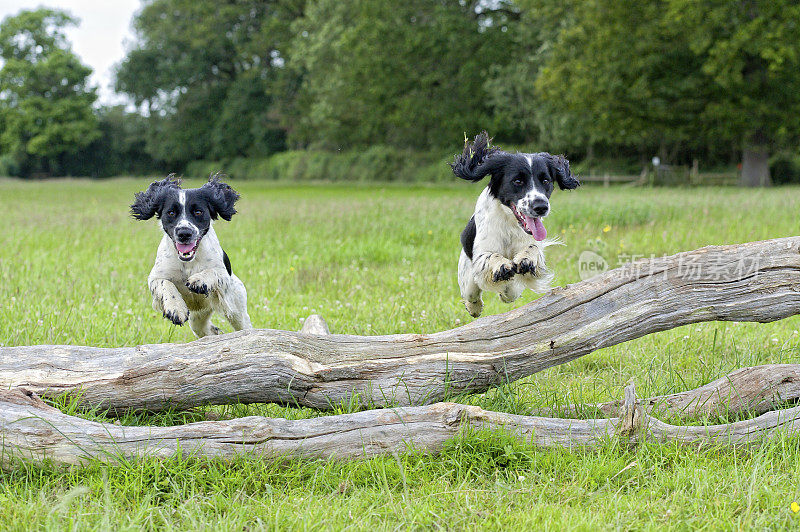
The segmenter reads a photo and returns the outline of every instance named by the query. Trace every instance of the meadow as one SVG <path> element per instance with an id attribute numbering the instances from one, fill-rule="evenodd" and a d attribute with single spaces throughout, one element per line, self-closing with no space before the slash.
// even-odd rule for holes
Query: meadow
<path id="1" fill-rule="evenodd" d="M 632 450 L 611 442 L 599 451 L 536 450 L 501 433 L 473 432 L 457 438 L 439 455 L 408 454 L 350 462 L 240 458 L 230 463 L 175 459 L 165 462 L 145 459 L 118 466 L 96 465 L 70 470 L 19 463 L 0 471 L 0 528 L 7 529 L 355 529 L 598 529 L 797 529 L 800 519 L 789 506 L 800 499 L 800 440 L 788 437 L 751 449 L 696 449 L 646 443 Z M 234 220 L 214 225 L 236 273 L 248 287 L 250 316 L 255 327 L 297 330 L 310 313 L 322 314 L 334 333 L 377 334 L 439 331 L 472 321 L 459 300 L 456 275 L 460 231 L 470 215 L 481 185 L 317 184 L 234 181 L 242 197 Z M 5 214 L 0 239 L 0 345 L 71 344 L 110 346 L 192 341 L 190 329 L 172 325 L 151 309 L 146 281 L 161 232 L 155 222 L 135 222 L 127 213 L 133 194 L 150 183 L 143 178 L 100 181 L 74 180 L 35 182 L 0 180 L 0 207 Z M 800 187 L 748 190 L 732 188 L 604 188 L 587 186 L 571 192 L 555 191 L 546 227 L 565 244 L 549 248 L 548 262 L 559 286 L 578 281 L 578 256 L 587 249 L 602 255 L 612 266 L 635 257 L 669 254 L 713 244 L 728 244 L 799 234 Z M 524 414 L 538 407 L 620 398 L 623 385 L 633 380 L 641 397 L 692 389 L 742 366 L 800 361 L 800 317 L 769 324 L 706 323 L 667 331 L 603 350 L 480 395 L 456 398 L 488 409 Z M 120 418 L 122 424 L 172 424 L 203 419 L 257 414 L 295 418 L 323 415 L 312 410 L 271 405 L 235 405 Z M 503 312 L 510 307 L 487 293 L 484 315 Z M 68 412 L 78 412 L 76 402 L 65 399 L 57 405 Z M 512 306 L 522 306 L 538 296 L 529 292 Z M 90 412 L 87 417 L 104 420 L 103 412 Z M 725 417 L 692 422 L 726 422 Z"/>

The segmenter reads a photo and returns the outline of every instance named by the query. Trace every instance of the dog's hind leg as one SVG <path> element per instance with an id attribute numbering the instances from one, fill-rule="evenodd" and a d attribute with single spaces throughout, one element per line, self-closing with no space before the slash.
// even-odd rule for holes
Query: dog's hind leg
<path id="1" fill-rule="evenodd" d="M 525 285 L 516 278 L 507 282 L 505 288 L 498 293 L 501 300 L 505 303 L 511 303 L 518 299 L 524 290 Z"/>
<path id="2" fill-rule="evenodd" d="M 237 276 L 232 274 L 227 282 L 227 289 L 219 292 L 219 309 L 235 330 L 253 329 L 247 310 L 247 295 L 245 287 L 241 280 Z"/>
<path id="3" fill-rule="evenodd" d="M 198 338 L 206 336 L 222 334 L 222 331 L 211 323 L 212 309 L 208 307 L 198 310 L 192 310 L 189 317 L 189 324 L 191 329 Z"/>
<path id="4" fill-rule="evenodd" d="M 469 314 L 475 318 L 479 317 L 483 310 L 482 291 L 475 281 L 474 278 L 472 261 L 468 258 L 462 249 L 459 261 L 458 274 L 459 288 L 460 286 L 462 300 Z"/>

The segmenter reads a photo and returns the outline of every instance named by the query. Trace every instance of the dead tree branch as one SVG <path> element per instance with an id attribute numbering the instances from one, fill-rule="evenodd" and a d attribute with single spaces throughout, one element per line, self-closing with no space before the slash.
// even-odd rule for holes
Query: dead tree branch
<path id="1" fill-rule="evenodd" d="M 513 381 L 606 347 L 685 324 L 716 320 L 770 322 L 800 313 L 800 236 L 724 247 L 708 247 L 671 256 L 636 262 L 579 283 L 554 290 L 526 306 L 499 315 L 486 317 L 459 328 L 431 334 L 406 334 L 382 336 L 321 335 L 273 330 L 253 330 L 206 338 L 186 344 L 165 344 L 115 348 L 68 346 L 0 347 L 0 388 L 23 388 L 49 398 L 66 392 L 80 395 L 86 407 L 159 410 L 169 405 L 181 405 L 271 402 L 324 409 L 356 395 L 363 406 L 427 405 L 457 394 L 481 392 L 505 382 Z"/>
<path id="2" fill-rule="evenodd" d="M 247 417 L 223 421 L 206 421 L 171 427 L 136 427 L 94 422 L 68 415 L 46 404 L 33 394 L 18 390 L 0 391 L 0 464 L 23 460 L 35 462 L 50 461 L 59 464 L 84 464 L 93 460 L 116 463 L 142 457 L 167 458 L 180 453 L 184 456 L 227 459 L 243 455 L 271 458 L 299 457 L 349 459 L 401 452 L 411 449 L 426 452 L 439 452 L 446 441 L 469 429 L 506 430 L 536 447 L 597 448 L 616 436 L 631 444 L 642 441 L 675 442 L 691 445 L 743 445 L 757 443 L 779 435 L 800 435 L 800 407 L 768 413 L 754 419 L 724 425 L 687 427 L 669 425 L 649 416 L 637 402 L 633 386 L 627 388 L 619 417 L 610 419 L 578 420 L 522 416 L 487 411 L 478 407 L 452 403 L 439 403 L 427 406 L 377 410 L 300 420 Z"/>

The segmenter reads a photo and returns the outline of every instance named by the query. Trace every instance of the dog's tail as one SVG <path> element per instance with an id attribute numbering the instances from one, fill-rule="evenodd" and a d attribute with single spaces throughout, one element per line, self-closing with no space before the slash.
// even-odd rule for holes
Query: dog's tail
<path id="1" fill-rule="evenodd" d="M 456 155 L 453 163 L 449 163 L 456 177 L 475 182 L 480 180 L 487 175 L 491 173 L 493 169 L 497 167 L 496 162 L 498 152 L 501 152 L 499 148 L 491 146 L 491 139 L 485 130 L 475 137 L 472 143 L 467 140 L 465 134 L 465 146 L 463 151 L 460 155 Z"/>

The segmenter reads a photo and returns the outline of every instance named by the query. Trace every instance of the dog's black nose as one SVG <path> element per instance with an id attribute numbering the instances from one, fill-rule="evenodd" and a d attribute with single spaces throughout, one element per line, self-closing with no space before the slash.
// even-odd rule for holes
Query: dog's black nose
<path id="1" fill-rule="evenodd" d="M 538 216 L 543 216 L 547 214 L 549 210 L 549 203 L 543 200 L 536 200 L 532 207 L 533 212 Z"/>
<path id="2" fill-rule="evenodd" d="M 193 238 L 194 234 L 192 230 L 188 228 L 178 228 L 175 233 L 176 239 L 182 243 L 188 243 Z"/>

